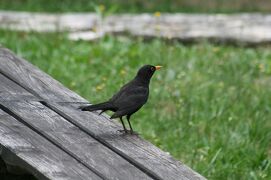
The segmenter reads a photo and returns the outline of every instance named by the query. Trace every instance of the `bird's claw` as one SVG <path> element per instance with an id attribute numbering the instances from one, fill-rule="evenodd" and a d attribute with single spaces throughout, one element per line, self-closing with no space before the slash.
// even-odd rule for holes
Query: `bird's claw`
<path id="1" fill-rule="evenodd" d="M 117 130 L 118 132 L 127 134 L 136 135 L 140 135 L 138 133 L 132 130 L 123 129 L 121 130 Z"/>
<path id="2" fill-rule="evenodd" d="M 140 135 L 140 134 L 134 131 L 131 131 L 129 132 L 133 135 L 137 135 L 136 136 Z"/>
<path id="3" fill-rule="evenodd" d="M 124 130 L 117 130 L 118 132 L 123 133 L 128 133 L 128 130 L 124 129 L 126 130 L 122 129 Z"/>

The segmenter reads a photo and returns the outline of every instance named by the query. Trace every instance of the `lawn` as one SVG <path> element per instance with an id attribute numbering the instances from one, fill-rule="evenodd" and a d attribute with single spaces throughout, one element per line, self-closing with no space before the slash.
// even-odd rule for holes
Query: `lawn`
<path id="1" fill-rule="evenodd" d="M 141 110 L 132 117 L 134 128 L 145 138 L 210 179 L 271 179 L 271 174 L 271 77 L 271 52 L 269 46 L 256 48 L 216 45 L 205 42 L 186 46 L 176 42 L 168 43 L 158 39 L 146 42 L 141 39 L 133 39 L 108 36 L 96 42 L 74 42 L 67 40 L 65 34 L 44 34 L 1 31 L 0 33 L 0 43 L 31 62 L 71 89 L 94 103 L 106 100 L 122 85 L 133 77 L 139 67 L 145 64 L 164 65 L 163 69 L 155 74 L 152 80 L 149 101 Z"/>
<path id="2" fill-rule="evenodd" d="M 39 11 L 52 12 L 60 12 L 79 11 L 77 12 L 86 11 L 84 12 L 94 11 L 94 7 L 101 5 L 105 7 L 105 10 L 117 13 L 124 13 L 153 12 L 157 11 L 166 12 L 183 12 L 196 13 L 200 12 L 205 13 L 223 13 L 246 12 L 256 12 L 258 11 L 268 13 L 271 11 L 271 0 L 129 0 L 131 1 L 123 0 L 79 0 L 75 1 L 73 0 L 60 0 L 62 1 L 54 0 L 0 0 L 0 9 L 7 10 L 34 11 L 41 12 Z"/>

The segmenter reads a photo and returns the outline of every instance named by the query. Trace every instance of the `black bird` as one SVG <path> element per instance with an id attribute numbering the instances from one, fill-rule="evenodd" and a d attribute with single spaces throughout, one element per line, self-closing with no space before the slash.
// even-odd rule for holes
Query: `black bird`
<path id="1" fill-rule="evenodd" d="M 140 68 L 137 74 L 133 80 L 123 86 L 112 98 L 105 102 L 97 104 L 81 107 L 79 108 L 83 111 L 92 111 L 101 110 L 100 114 L 108 110 L 115 112 L 111 117 L 111 119 L 116 118 L 120 118 L 121 122 L 123 126 L 123 130 L 119 130 L 125 132 L 125 133 L 129 132 L 126 128 L 124 123 L 123 122 L 122 117 L 125 115 L 129 124 L 131 134 L 133 134 L 133 130 L 131 125 L 130 122 L 130 118 L 132 114 L 136 112 L 147 102 L 149 94 L 149 88 L 150 80 L 156 70 L 158 70 L 163 66 L 161 66 L 144 65 L 144 66 Z"/>

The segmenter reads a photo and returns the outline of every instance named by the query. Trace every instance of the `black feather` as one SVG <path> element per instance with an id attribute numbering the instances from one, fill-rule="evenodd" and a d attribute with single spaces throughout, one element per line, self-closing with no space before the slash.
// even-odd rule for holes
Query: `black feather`
<path id="1" fill-rule="evenodd" d="M 79 109 L 81 109 L 83 111 L 91 111 L 89 112 L 100 110 L 104 111 L 112 109 L 112 106 L 110 102 L 105 102 L 97 104 L 86 106 L 80 106 Z"/>
<path id="2" fill-rule="evenodd" d="M 79 108 L 83 111 L 94 111 L 101 110 L 101 113 L 108 110 L 115 112 L 111 117 L 111 119 L 116 118 L 120 118 L 121 121 L 125 131 L 126 132 L 127 130 L 124 125 L 122 119 L 123 116 L 126 116 L 132 133 L 133 131 L 129 120 L 132 114 L 136 112 L 147 102 L 149 94 L 149 86 L 151 78 L 153 75 L 156 69 L 156 67 L 151 65 L 146 65 L 142 67 L 141 67 L 138 72 L 134 79 L 122 87 L 119 92 L 118 92 L 110 99 L 106 102 L 101 103 L 88 106 L 84 106 Z"/>

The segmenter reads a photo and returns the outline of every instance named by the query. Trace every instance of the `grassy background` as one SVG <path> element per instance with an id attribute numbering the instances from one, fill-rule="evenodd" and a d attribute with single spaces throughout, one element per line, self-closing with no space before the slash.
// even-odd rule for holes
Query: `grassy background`
<path id="1" fill-rule="evenodd" d="M 249 48 L 218 45 L 203 43 L 186 46 L 179 43 L 168 44 L 158 39 L 148 42 L 144 42 L 140 39 L 106 37 L 96 42 L 71 42 L 62 34 L 51 34 L 19 33 L 4 31 L 0 31 L 1 36 L 0 43 L 16 52 L 20 56 L 24 57 L 61 82 L 94 103 L 107 99 L 124 83 L 131 79 L 142 64 L 157 64 L 165 66 L 162 70 L 156 73 L 152 80 L 150 98 L 146 106 L 132 117 L 134 128 L 146 138 L 164 150 L 169 152 L 175 157 L 210 179 L 271 179 L 271 121 L 271 54 L 270 47 Z"/>
<path id="2" fill-rule="evenodd" d="M 210 179 L 271 179 L 271 55 L 270 46 L 252 48 L 239 46 L 214 45 L 207 42 L 186 46 L 177 42 L 167 43 L 158 39 L 146 42 L 141 39 L 118 38 L 109 36 L 95 42 L 70 42 L 64 34 L 45 34 L 14 32 L 0 30 L 0 43 L 33 63 L 68 87 L 94 103 L 107 99 L 122 85 L 133 77 L 139 67 L 145 64 L 163 65 L 164 67 L 161 71 L 156 73 L 152 80 L 150 98 L 146 106 L 132 117 L 134 128 L 146 138 L 164 150 L 169 152 L 175 157 Z M 53 0 L 0 0 L 0 10 L 19 10 L 51 12 L 86 11 L 92 11 L 100 5 L 105 5 L 105 12 L 116 13 L 127 12 L 131 13 L 142 12 L 216 12 L 271 12 L 271 1 L 263 0 L 178 0 L 151 0 L 147 1 L 139 0 L 130 1 L 122 0 L 111 1 L 107 0 L 99 1 L 80 0 L 76 1 L 68 0 L 57 1 Z"/>
<path id="3" fill-rule="evenodd" d="M 113 11 L 117 13 L 130 12 L 128 13 L 149 12 L 153 12 L 157 11 L 166 12 L 203 12 L 207 13 L 222 12 L 226 13 L 239 12 L 254 12 L 258 11 L 267 13 L 271 11 L 271 0 L 129 0 L 131 1 L 123 0 L 59 0 L 0 0 L 0 9 L 9 10 L 34 11 L 60 12 L 77 11 L 92 11 L 94 10 L 93 6 L 104 5 L 107 10 Z"/>

